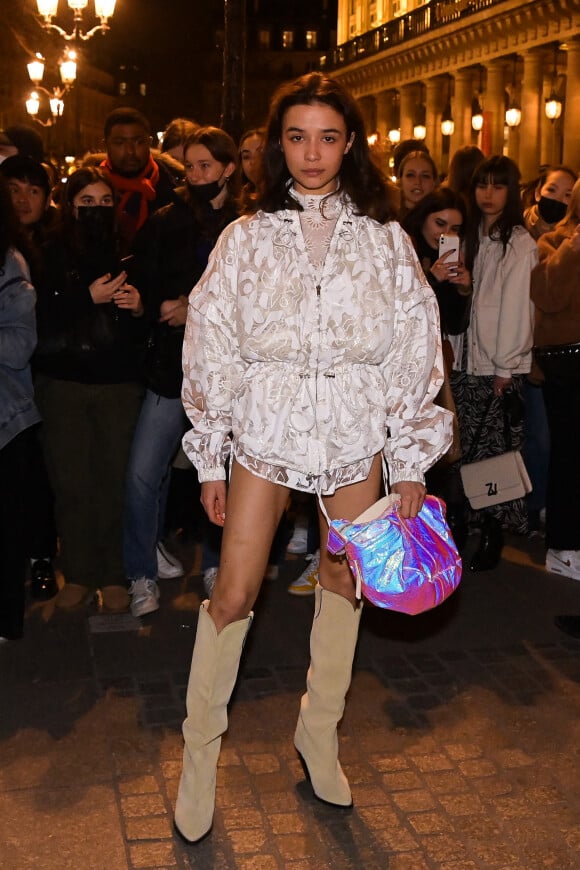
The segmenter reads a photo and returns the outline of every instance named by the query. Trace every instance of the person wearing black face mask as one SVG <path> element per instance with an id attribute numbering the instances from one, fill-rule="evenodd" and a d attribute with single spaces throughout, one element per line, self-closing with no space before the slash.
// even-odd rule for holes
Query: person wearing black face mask
<path id="1" fill-rule="evenodd" d="M 43 417 L 43 437 L 46 462 L 55 497 L 56 518 L 61 542 L 60 558 L 65 584 L 56 597 L 57 608 L 72 609 L 88 602 L 99 588 L 104 609 L 120 612 L 129 606 L 122 559 L 122 522 L 124 478 L 132 436 L 142 397 L 140 354 L 144 341 L 143 307 L 138 289 L 127 281 L 127 274 L 119 257 L 114 208 L 114 191 L 106 175 L 94 167 L 75 171 L 64 186 L 60 218 L 43 249 L 45 267 L 37 288 L 38 348 L 34 359 L 37 401 Z"/>
<path id="2" fill-rule="evenodd" d="M 524 400 L 526 412 L 524 426 L 524 443 L 523 454 L 532 484 L 532 491 L 526 498 L 530 533 L 534 536 L 541 535 L 543 528 L 543 518 L 545 514 L 550 444 L 550 436 L 542 389 L 543 375 L 534 359 L 531 371 L 524 384 Z M 546 233 L 553 231 L 557 223 L 564 218 L 577 175 L 571 168 L 564 166 L 549 166 L 544 168 L 533 189 L 534 203 L 524 210 L 525 226 L 537 242 Z M 536 310 L 536 322 L 541 316 L 540 312 Z"/>
<path id="3" fill-rule="evenodd" d="M 534 239 L 538 240 L 542 234 L 552 231 L 557 223 L 565 217 L 566 210 L 577 175 L 571 168 L 564 166 L 549 166 L 544 169 L 534 186 L 534 203 L 524 210 L 524 218 L 526 227 Z"/>
<path id="4" fill-rule="evenodd" d="M 127 474 L 124 537 L 125 570 L 131 596 L 131 612 L 138 617 L 157 610 L 159 598 L 158 577 L 178 576 L 182 568 L 162 543 L 171 466 L 187 424 L 180 397 L 182 377 L 181 355 L 189 292 L 204 271 L 210 253 L 222 229 L 238 216 L 236 202 L 239 191 L 237 166 L 238 154 L 235 143 L 225 131 L 214 127 L 200 127 L 184 143 L 186 184 L 175 191 L 174 202 L 153 214 L 138 233 L 133 248 L 132 279 L 143 295 L 149 332 L 145 362 L 146 393 L 136 430 Z"/>

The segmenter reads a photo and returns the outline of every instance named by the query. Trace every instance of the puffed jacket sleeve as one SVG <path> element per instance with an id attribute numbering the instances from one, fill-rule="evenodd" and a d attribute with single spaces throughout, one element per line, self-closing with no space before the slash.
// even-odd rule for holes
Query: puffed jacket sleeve
<path id="1" fill-rule="evenodd" d="M 389 436 L 386 441 L 384 453 L 388 468 L 390 484 L 405 481 L 424 482 L 424 474 L 448 449 L 452 441 L 452 413 L 433 403 L 443 383 L 443 363 L 437 301 L 432 289 L 424 277 L 409 238 L 401 231 L 399 239 L 395 232 L 394 247 L 396 260 L 395 317 L 393 339 L 383 366 L 387 393 L 387 423 Z"/>
<path id="2" fill-rule="evenodd" d="M 541 236 L 538 242 L 539 264 L 534 268 L 531 278 L 531 298 L 539 310 L 545 313 L 556 313 L 569 307 L 573 295 L 577 294 L 580 283 L 580 254 L 572 248 L 571 238 L 561 231 L 555 231 Z"/>
<path id="3" fill-rule="evenodd" d="M 6 257 L 4 268 L 0 270 L 0 365 L 15 370 L 21 370 L 27 367 L 36 346 L 35 291 L 30 283 L 28 267 L 23 257 L 17 251 L 9 250 Z"/>
<path id="4" fill-rule="evenodd" d="M 220 238 L 210 257 L 207 267 L 199 282 L 190 294 L 182 357 L 183 373 L 182 402 L 192 427 L 183 438 L 183 450 L 196 468 L 200 482 L 225 479 L 225 463 L 230 454 L 232 406 L 243 371 L 236 332 L 236 278 L 237 274 L 234 238 L 228 227 Z"/>

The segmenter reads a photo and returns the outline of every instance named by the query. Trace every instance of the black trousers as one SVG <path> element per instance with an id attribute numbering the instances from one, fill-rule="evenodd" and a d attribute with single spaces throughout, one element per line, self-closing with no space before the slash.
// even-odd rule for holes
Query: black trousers
<path id="1" fill-rule="evenodd" d="M 26 485 L 32 456 L 37 447 L 36 426 L 23 431 L 0 450 L 0 636 L 15 639 L 22 637 L 25 602 L 25 587 L 27 544 L 27 531 L 29 520 L 29 493 Z"/>
<path id="2" fill-rule="evenodd" d="M 578 445 L 580 434 L 580 383 L 570 381 L 565 383 L 547 380 L 543 387 L 545 403 L 550 433 L 550 452 L 546 506 L 546 542 L 548 548 L 560 550 L 580 550 L 580 451 Z"/>

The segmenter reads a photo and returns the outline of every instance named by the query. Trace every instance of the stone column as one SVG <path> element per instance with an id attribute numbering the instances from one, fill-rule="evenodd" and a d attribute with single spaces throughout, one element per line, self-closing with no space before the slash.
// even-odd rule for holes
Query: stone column
<path id="1" fill-rule="evenodd" d="M 386 142 L 390 119 L 390 110 L 392 103 L 392 91 L 387 90 L 379 92 L 375 95 L 376 109 L 376 128 L 380 135 L 382 144 Z M 373 132 L 369 130 L 368 132 Z"/>
<path id="2" fill-rule="evenodd" d="M 491 154 L 502 154 L 504 141 L 505 111 L 505 61 L 499 60 L 491 62 L 487 65 L 487 87 L 485 97 L 485 107 L 489 115 L 489 121 L 491 128 Z"/>
<path id="3" fill-rule="evenodd" d="M 568 42 L 567 61 L 567 67 L 566 96 L 564 108 L 565 115 L 564 120 L 563 162 L 575 169 L 580 168 L 580 40 L 573 39 Z"/>
<path id="4" fill-rule="evenodd" d="M 523 181 L 530 181 L 537 176 L 541 160 L 541 132 L 543 108 L 543 66 L 544 56 L 543 52 L 535 50 L 528 50 L 523 53 L 523 76 L 521 97 L 523 134 L 520 138 L 519 165 Z"/>
<path id="5" fill-rule="evenodd" d="M 450 157 L 459 148 L 471 144 L 471 107 L 473 96 L 473 69 L 466 68 L 458 71 L 455 75 L 455 94 L 452 106 L 455 128 L 450 144 Z"/>
<path id="6" fill-rule="evenodd" d="M 443 101 L 447 85 L 445 79 L 438 77 L 427 79 L 426 86 L 426 144 L 438 168 L 440 167 L 442 152 L 442 137 L 440 125 L 443 105 Z"/>
<path id="7" fill-rule="evenodd" d="M 400 91 L 400 118 L 401 140 L 408 139 L 413 137 L 413 126 L 415 106 L 419 98 L 420 86 L 416 84 L 403 85 Z"/>

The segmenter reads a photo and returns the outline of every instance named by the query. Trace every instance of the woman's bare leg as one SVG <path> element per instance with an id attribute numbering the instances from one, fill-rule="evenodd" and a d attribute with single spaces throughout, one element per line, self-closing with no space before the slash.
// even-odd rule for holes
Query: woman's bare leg
<path id="1" fill-rule="evenodd" d="M 219 632 L 227 625 L 247 616 L 254 604 L 260 589 L 267 563 L 272 540 L 288 500 L 289 492 L 288 488 L 257 477 L 234 460 L 229 488 L 219 570 L 208 610 Z"/>
<path id="2" fill-rule="evenodd" d="M 380 496 L 382 477 L 382 467 L 380 455 L 376 455 L 369 474 L 366 480 L 337 489 L 331 497 L 323 497 L 324 505 L 331 520 L 336 519 L 353 520 L 377 500 Z M 320 556 L 319 583 L 323 588 L 347 598 L 354 607 L 356 603 L 354 579 L 344 556 L 333 556 L 327 551 L 328 524 L 319 507 L 320 541 Z"/>

